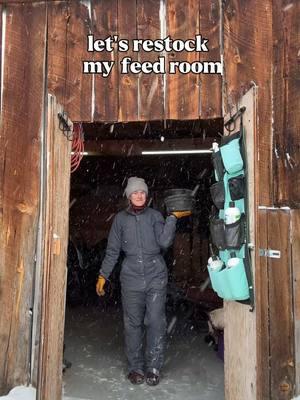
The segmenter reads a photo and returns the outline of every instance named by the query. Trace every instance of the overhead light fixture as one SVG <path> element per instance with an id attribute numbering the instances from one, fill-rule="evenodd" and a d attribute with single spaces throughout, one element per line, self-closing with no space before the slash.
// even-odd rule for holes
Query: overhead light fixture
<path id="1" fill-rule="evenodd" d="M 80 152 L 79 154 L 84 156 L 85 155 L 89 155 L 89 153 L 87 152 Z M 71 152 L 71 155 L 77 154 L 79 153 Z"/>
<path id="2" fill-rule="evenodd" d="M 149 151 L 142 151 L 142 155 L 164 155 L 168 154 L 172 155 L 181 154 L 208 154 L 212 153 L 212 150 L 208 149 L 204 149 L 206 150 L 167 150 Z"/>

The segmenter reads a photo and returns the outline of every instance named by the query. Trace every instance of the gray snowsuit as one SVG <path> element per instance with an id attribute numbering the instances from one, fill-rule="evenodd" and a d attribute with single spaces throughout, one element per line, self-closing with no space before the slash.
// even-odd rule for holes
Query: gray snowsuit
<path id="1" fill-rule="evenodd" d="M 166 324 L 165 308 L 167 284 L 167 270 L 165 262 L 161 254 L 161 249 L 166 249 L 171 245 L 174 239 L 176 227 L 176 216 L 168 216 L 165 221 L 160 212 L 146 206 L 142 211 L 135 212 L 130 207 L 120 212 L 115 217 L 109 234 L 106 254 L 101 267 L 100 274 L 108 278 L 118 259 L 121 249 L 126 254 L 122 266 L 120 276 L 122 291 L 122 300 L 124 321 L 126 352 L 130 371 L 142 372 L 145 366 L 147 370 L 160 370 L 163 364 L 163 358 L 165 346 Z M 146 361 L 144 366 L 143 345 L 144 323 L 147 331 Z"/>

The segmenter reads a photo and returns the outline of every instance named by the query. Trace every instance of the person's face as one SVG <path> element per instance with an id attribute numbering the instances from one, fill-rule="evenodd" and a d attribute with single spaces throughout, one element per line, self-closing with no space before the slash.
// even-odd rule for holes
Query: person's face
<path id="1" fill-rule="evenodd" d="M 146 193 L 143 191 L 135 191 L 130 195 L 130 199 L 133 205 L 138 206 L 143 206 L 145 204 L 146 200 Z"/>

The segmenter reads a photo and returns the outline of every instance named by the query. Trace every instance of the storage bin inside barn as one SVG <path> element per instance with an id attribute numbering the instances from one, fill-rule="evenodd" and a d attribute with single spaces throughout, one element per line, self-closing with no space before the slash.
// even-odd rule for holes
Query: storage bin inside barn
<path id="1" fill-rule="evenodd" d="M 161 385 L 168 391 L 175 384 L 178 395 L 183 396 L 183 391 L 192 398 L 201 390 L 205 399 L 224 398 L 223 355 L 223 330 L 218 324 L 215 330 L 209 329 L 209 312 L 222 307 L 222 301 L 212 289 L 207 270 L 207 261 L 209 257 L 209 220 L 212 204 L 209 187 L 215 182 L 214 172 L 211 158 L 212 142 L 219 139 L 223 129 L 223 118 L 205 121 L 195 120 L 152 121 L 109 124 L 81 124 L 84 135 L 84 155 L 77 169 L 71 174 L 68 265 L 65 341 L 65 365 L 73 364 L 64 371 L 65 394 L 82 397 L 98 390 L 93 383 L 94 379 L 102 380 L 102 390 L 106 397 L 126 379 L 126 367 L 119 274 L 121 269 L 122 255 L 105 287 L 106 293 L 104 297 L 98 297 L 95 291 L 95 284 L 104 255 L 109 231 L 114 215 L 129 204 L 123 192 L 130 175 L 144 178 L 149 188 L 148 205 L 160 211 L 165 218 L 168 214 L 164 200 L 168 189 L 184 188 L 194 190 L 194 201 L 193 214 L 177 221 L 175 243 L 163 255 L 168 268 L 167 313 L 167 331 L 168 337 L 165 368 L 163 368 Z"/>

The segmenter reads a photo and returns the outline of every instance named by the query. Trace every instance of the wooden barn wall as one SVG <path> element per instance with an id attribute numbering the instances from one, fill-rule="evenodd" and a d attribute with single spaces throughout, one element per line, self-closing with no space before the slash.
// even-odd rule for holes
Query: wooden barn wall
<path id="1" fill-rule="evenodd" d="M 291 256 L 292 264 L 293 286 L 293 292 L 294 296 L 293 303 L 293 311 L 295 330 L 294 340 L 295 352 L 295 394 L 300 395 L 300 210 L 299 209 L 291 211 L 291 238 L 292 252 Z"/>
<path id="2" fill-rule="evenodd" d="M 44 3 L 21 5 L 7 5 L 6 10 L 5 59 L 3 73 L 3 92 L 1 118 L 0 157 L 0 300 L 1 307 L 0 320 L 0 392 L 3 393 L 13 386 L 29 382 L 30 348 L 33 289 L 37 230 L 38 226 L 40 158 L 40 131 L 42 127 L 43 101 L 44 95 L 43 91 L 45 74 L 44 68 L 46 30 L 46 8 Z"/>
<path id="3" fill-rule="evenodd" d="M 273 45 L 274 51 L 273 82 L 274 109 L 273 113 L 274 139 L 273 157 L 274 179 L 274 202 L 278 205 L 287 205 L 293 208 L 300 208 L 300 115 L 299 111 L 300 95 L 300 56 L 299 52 L 300 44 L 300 3 L 296 0 L 287 1 L 283 0 L 275 0 L 273 8 Z"/>
<path id="4" fill-rule="evenodd" d="M 166 56 L 166 60 L 190 61 L 201 60 L 220 61 L 220 18 L 219 1 L 171 0 L 167 1 L 153 0 L 138 0 L 134 3 L 130 0 L 116 0 L 104 2 L 99 0 L 91 0 L 86 3 L 65 1 L 49 3 L 48 30 L 48 84 L 49 92 L 55 95 L 60 103 L 64 106 L 73 121 L 131 121 L 177 119 L 213 118 L 221 116 L 221 76 L 211 75 L 176 74 L 163 76 L 152 74 L 146 75 L 120 74 L 116 65 L 108 78 L 104 78 L 99 75 L 83 75 L 81 60 L 114 60 L 117 64 L 121 56 L 130 56 L 136 61 L 154 61 L 160 56 Z M 97 38 L 104 38 L 115 33 L 121 38 L 156 39 L 170 35 L 174 38 L 188 39 L 201 32 L 209 41 L 210 53 L 188 53 L 162 54 L 153 52 L 103 53 L 96 52 L 92 54 L 87 52 L 87 34 L 92 33 Z M 86 4 L 91 5 L 89 10 Z"/>
<path id="5" fill-rule="evenodd" d="M 272 0 L 263 1 L 251 0 L 246 2 L 242 0 L 229 0 L 224 3 L 224 63 L 225 67 L 224 94 L 224 107 L 226 112 L 236 104 L 238 98 L 254 84 L 258 85 L 258 150 L 257 154 L 259 171 L 257 184 L 259 189 L 259 205 L 272 205 L 272 169 L 270 168 L 271 160 L 272 96 L 271 98 L 272 58 Z"/>

